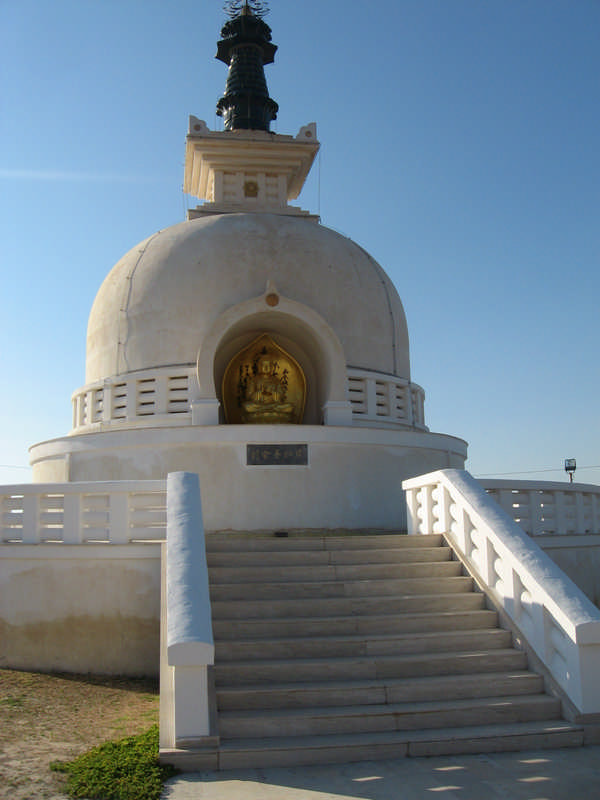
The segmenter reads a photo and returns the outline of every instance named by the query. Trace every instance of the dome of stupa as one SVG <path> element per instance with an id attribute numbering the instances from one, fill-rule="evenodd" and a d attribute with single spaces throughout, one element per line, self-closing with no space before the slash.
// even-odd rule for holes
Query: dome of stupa
<path id="1" fill-rule="evenodd" d="M 340 341 L 347 366 L 380 372 L 410 380 L 408 333 L 402 302 L 382 267 L 355 242 L 309 219 L 273 214 L 240 213 L 209 216 L 184 222 L 162 230 L 131 249 L 108 274 L 97 295 L 89 319 L 87 339 L 86 383 L 130 372 L 170 366 L 196 364 L 204 340 L 219 317 L 232 307 L 263 294 L 268 283 L 276 288 L 279 295 L 313 310 L 328 324 Z"/>

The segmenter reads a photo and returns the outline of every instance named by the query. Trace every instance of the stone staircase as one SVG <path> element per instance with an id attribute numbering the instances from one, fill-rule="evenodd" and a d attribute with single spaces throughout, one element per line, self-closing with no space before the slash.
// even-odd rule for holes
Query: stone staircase
<path id="1" fill-rule="evenodd" d="M 217 698 L 220 768 L 314 764 L 410 756 L 582 745 L 582 729 L 561 719 L 561 701 L 544 693 L 543 679 L 529 670 L 526 655 L 513 647 L 511 633 L 498 627 L 498 618 L 439 536 L 367 535 L 307 535 L 286 538 L 217 534 L 206 537 L 216 655 L 214 672 Z"/>

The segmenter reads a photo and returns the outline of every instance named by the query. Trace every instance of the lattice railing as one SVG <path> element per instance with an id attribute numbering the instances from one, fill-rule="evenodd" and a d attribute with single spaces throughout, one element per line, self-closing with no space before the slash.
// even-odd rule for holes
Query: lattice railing
<path id="1" fill-rule="evenodd" d="M 381 373 L 348 368 L 348 394 L 352 409 L 353 423 L 361 425 L 381 424 L 408 426 L 427 431 L 424 420 L 424 390 L 418 385 L 397 377 Z"/>
<path id="2" fill-rule="evenodd" d="M 554 482 L 516 481 L 489 479 L 479 481 L 487 492 L 520 527 L 532 536 L 547 535 L 594 534 L 600 533 L 600 486 Z"/>
<path id="3" fill-rule="evenodd" d="M 122 544 L 165 539 L 166 517 L 166 495 L 165 480 L 88 482 L 12 485 L 0 487 L 1 542 L 6 543 L 41 544 L 48 543 L 77 544 L 98 543 Z"/>
<path id="4" fill-rule="evenodd" d="M 155 425 L 161 422 L 181 422 L 191 420 L 190 403 L 190 385 L 193 371 L 189 366 L 166 370 L 148 370 L 129 374 L 118 379 L 108 379 L 101 382 L 90 384 L 75 392 L 72 397 L 73 409 L 73 430 L 77 431 L 83 428 L 96 427 L 109 424 L 129 423 L 145 425 Z"/>
<path id="5" fill-rule="evenodd" d="M 194 373 L 193 367 L 182 367 L 169 369 L 145 370 L 87 385 L 73 393 L 73 431 L 77 433 L 92 429 L 102 429 L 112 425 L 124 427 L 144 427 L 160 425 L 187 424 L 191 423 L 191 389 Z M 400 425 L 426 431 L 424 416 L 424 390 L 418 385 L 397 377 L 381 373 L 349 368 L 347 378 L 348 395 L 351 404 L 353 425 L 391 427 Z"/>
<path id="6" fill-rule="evenodd" d="M 600 669 L 600 611 L 515 522 L 512 514 L 507 514 L 468 472 L 448 468 L 402 482 L 406 492 L 409 534 L 441 533 L 494 603 L 500 607 L 581 714 L 592 715 L 600 713 L 600 684 L 597 679 Z"/>

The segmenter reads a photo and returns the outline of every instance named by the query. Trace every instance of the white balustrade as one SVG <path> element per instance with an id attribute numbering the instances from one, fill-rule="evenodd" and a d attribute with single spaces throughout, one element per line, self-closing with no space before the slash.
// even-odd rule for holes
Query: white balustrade
<path id="1" fill-rule="evenodd" d="M 166 520 L 166 485 L 164 480 L 141 481 L 80 482 L 0 486 L 1 543 L 41 544 L 45 543 L 82 544 L 98 542 L 116 544 L 161 540 L 165 538 Z"/>
<path id="2" fill-rule="evenodd" d="M 353 424 L 378 425 L 404 425 L 427 431 L 424 421 L 424 390 L 419 386 L 396 376 L 348 367 L 348 394 L 352 409 Z"/>
<path id="3" fill-rule="evenodd" d="M 518 481 L 491 479 L 481 479 L 480 483 L 488 493 L 524 531 L 532 536 L 549 535 L 575 535 L 600 533 L 600 486 L 560 482 Z"/>
<path id="4" fill-rule="evenodd" d="M 84 428 L 123 424 L 141 426 L 155 426 L 160 423 L 179 424 L 191 421 L 190 400 L 190 387 L 195 369 L 188 367 L 179 368 L 145 370 L 129 374 L 121 379 L 109 379 L 88 385 L 76 391 L 72 396 L 73 410 L 73 430 L 78 431 Z"/>
<path id="5" fill-rule="evenodd" d="M 581 717 L 600 713 L 600 611 L 537 545 L 515 520 L 528 519 L 536 531 L 546 530 L 548 502 L 554 503 L 552 519 L 566 518 L 573 521 L 573 528 L 593 529 L 593 512 L 597 511 L 598 487 L 551 485 L 549 491 L 540 484 L 515 488 L 513 484 L 484 481 L 505 504 L 513 497 L 507 513 L 468 472 L 448 468 L 402 482 L 407 498 L 409 534 L 442 533 L 496 606 L 501 608 L 567 696 Z M 556 509 L 563 500 L 573 513 Z M 564 492 L 562 500 L 556 497 Z"/>
<path id="6" fill-rule="evenodd" d="M 85 429 L 101 429 L 111 426 L 137 427 L 192 423 L 192 395 L 190 389 L 196 372 L 193 367 L 146 370 L 128 374 L 121 379 L 108 379 L 82 387 L 73 394 L 73 430 L 78 433 Z M 424 390 L 416 384 L 388 374 L 348 368 L 347 382 L 353 424 L 395 427 L 401 425 L 427 431 L 424 420 Z"/>

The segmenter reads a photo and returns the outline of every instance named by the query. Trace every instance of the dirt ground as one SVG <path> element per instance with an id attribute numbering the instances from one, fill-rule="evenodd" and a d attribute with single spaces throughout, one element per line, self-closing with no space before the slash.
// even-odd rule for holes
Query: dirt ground
<path id="1" fill-rule="evenodd" d="M 76 675 L 49 675 L 0 669 L 0 800 L 67 800 L 61 792 L 61 775 L 49 770 L 50 761 L 67 760 L 105 741 L 142 732 L 158 721 L 158 684 L 152 681 Z"/>

